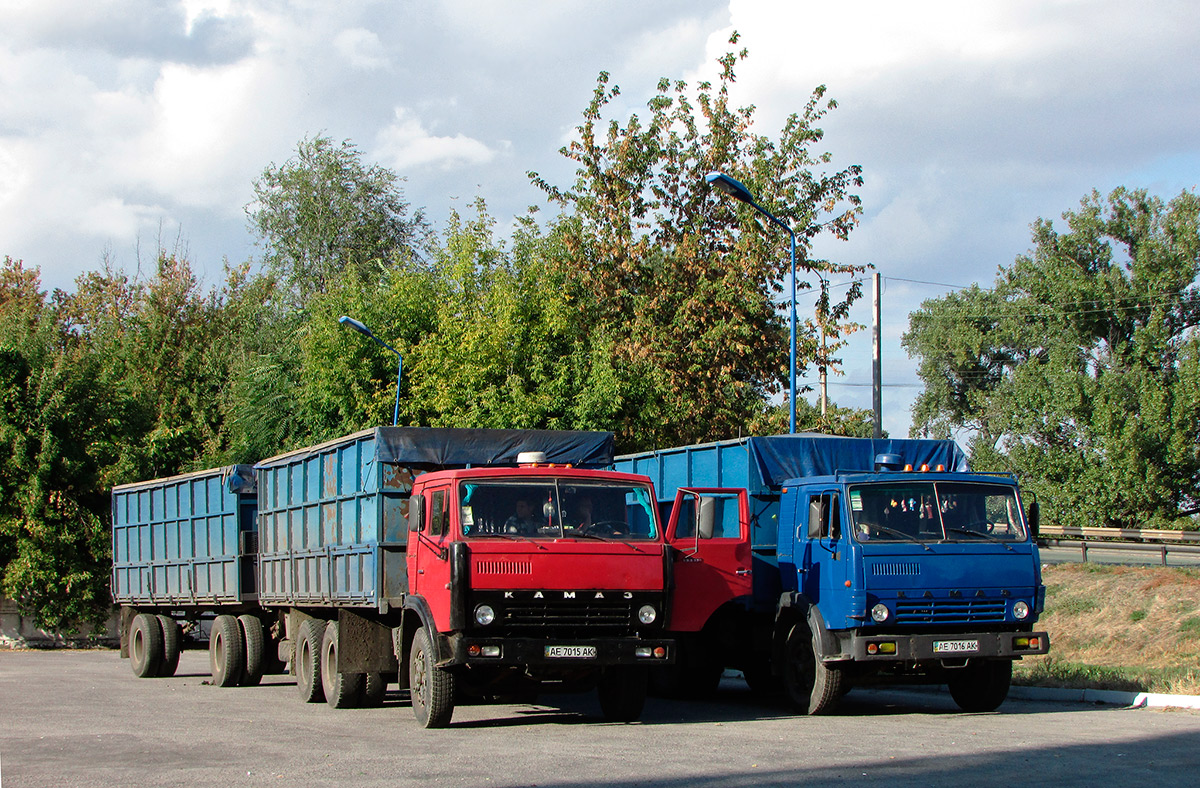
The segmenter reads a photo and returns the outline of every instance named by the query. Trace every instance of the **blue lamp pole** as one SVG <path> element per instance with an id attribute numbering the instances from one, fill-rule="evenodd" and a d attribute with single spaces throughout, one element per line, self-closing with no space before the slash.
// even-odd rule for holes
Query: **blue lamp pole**
<path id="1" fill-rule="evenodd" d="M 398 425 L 398 413 L 400 398 L 400 390 L 403 362 L 402 355 L 392 346 L 378 337 L 364 323 L 343 314 L 339 319 L 338 323 L 349 327 L 370 338 L 381 346 L 397 355 L 398 361 L 398 366 L 395 403 L 393 421 L 393 426 Z"/>
<path id="2" fill-rule="evenodd" d="M 796 431 L 796 343 L 797 339 L 796 286 L 796 237 L 792 228 L 777 218 L 757 202 L 747 187 L 737 180 L 721 172 L 710 172 L 705 179 L 710 186 L 741 201 L 750 205 L 774 224 L 788 233 L 790 238 L 791 258 L 790 340 L 789 365 L 789 405 L 790 409 L 789 430 L 794 435 Z"/>

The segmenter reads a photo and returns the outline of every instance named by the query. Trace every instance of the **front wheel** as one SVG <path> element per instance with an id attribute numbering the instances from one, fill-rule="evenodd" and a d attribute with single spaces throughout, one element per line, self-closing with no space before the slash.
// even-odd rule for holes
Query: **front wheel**
<path id="1" fill-rule="evenodd" d="M 409 663 L 409 677 L 411 705 L 418 724 L 425 728 L 440 728 L 448 726 L 454 709 L 454 676 L 450 672 L 435 665 L 435 658 L 431 650 L 430 639 L 426 629 L 422 628 L 416 631 L 410 650 Z"/>
<path id="2" fill-rule="evenodd" d="M 970 663 L 964 668 L 958 669 L 948 683 L 950 693 L 955 702 L 964 712 L 990 712 L 999 707 L 1006 698 L 1011 684 L 1012 668 L 1012 660 L 990 660 Z"/>
<path id="3" fill-rule="evenodd" d="M 844 674 L 838 667 L 825 664 L 820 659 L 815 635 L 806 623 L 798 623 L 791 629 L 786 642 L 786 664 L 784 668 L 784 686 L 790 702 L 798 709 L 809 716 L 827 713 L 835 707 L 841 696 Z"/>

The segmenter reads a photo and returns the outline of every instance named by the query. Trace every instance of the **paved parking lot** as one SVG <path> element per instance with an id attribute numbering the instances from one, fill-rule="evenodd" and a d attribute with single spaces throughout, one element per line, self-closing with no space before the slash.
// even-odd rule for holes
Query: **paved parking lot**
<path id="1" fill-rule="evenodd" d="M 960 714 L 945 694 L 871 690 L 852 691 L 838 716 L 799 718 L 780 705 L 753 699 L 738 680 L 727 680 L 716 701 L 700 703 L 651 700 L 640 724 L 604 724 L 593 696 L 549 697 L 546 705 L 480 705 L 459 707 L 449 730 L 424 730 L 415 725 L 406 699 L 393 689 L 383 709 L 343 710 L 300 703 L 290 676 L 271 676 L 260 687 L 225 689 L 208 686 L 207 652 L 186 651 L 176 678 L 139 680 L 113 651 L 0 652 L 0 784 L 7 788 L 26 786 L 564 786 L 670 786 L 680 788 L 795 785 L 1088 785 L 1195 785 L 1200 765 L 1200 712 L 1149 710 L 1011 701 L 992 714 Z"/>

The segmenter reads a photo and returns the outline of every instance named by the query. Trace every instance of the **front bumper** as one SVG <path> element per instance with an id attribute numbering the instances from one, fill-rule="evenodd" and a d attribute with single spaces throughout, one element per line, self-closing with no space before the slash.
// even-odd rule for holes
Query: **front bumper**
<path id="1" fill-rule="evenodd" d="M 507 638 L 481 638 L 459 634 L 449 636 L 450 658 L 438 666 L 459 665 L 525 665 L 571 667 L 642 665 L 657 666 L 672 664 L 675 659 L 676 648 L 674 640 L 659 638 L 599 638 L 577 639 Z M 548 656 L 548 647 L 568 647 L 560 650 L 569 652 L 574 647 L 594 648 L 594 656 Z M 499 652 L 498 656 L 483 656 L 482 653 L 497 648 Z M 475 653 L 473 646 L 478 648 L 479 654 Z"/>
<path id="2" fill-rule="evenodd" d="M 956 660 L 968 658 L 1012 658 L 1049 653 L 1050 641 L 1047 632 L 974 632 L 976 633 L 863 635 L 851 633 L 848 644 L 843 643 L 843 653 L 850 653 L 854 661 L 865 662 Z M 938 650 L 938 644 L 950 644 L 950 650 Z M 975 648 L 963 648 L 972 644 Z"/>

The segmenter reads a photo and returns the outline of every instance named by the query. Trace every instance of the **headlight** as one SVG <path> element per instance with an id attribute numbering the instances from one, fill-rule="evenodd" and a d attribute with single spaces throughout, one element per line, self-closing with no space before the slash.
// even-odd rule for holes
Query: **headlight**
<path id="1" fill-rule="evenodd" d="M 888 619 L 889 615 L 889 611 L 886 605 L 879 603 L 874 606 L 871 610 L 871 618 L 877 623 L 882 623 Z"/>
<path id="2" fill-rule="evenodd" d="M 1030 610 L 1029 606 L 1024 600 L 1019 600 L 1013 604 L 1013 612 L 1015 619 L 1022 620 L 1028 617 Z"/>
<path id="3" fill-rule="evenodd" d="M 481 604 L 476 607 L 474 616 L 477 623 L 482 626 L 486 626 L 492 623 L 495 619 L 495 613 L 492 607 L 486 604 Z"/>
<path id="4" fill-rule="evenodd" d="M 657 612 L 653 606 L 649 605 L 643 605 L 638 612 L 638 618 L 641 623 L 647 625 L 651 624 L 657 619 Z"/>

